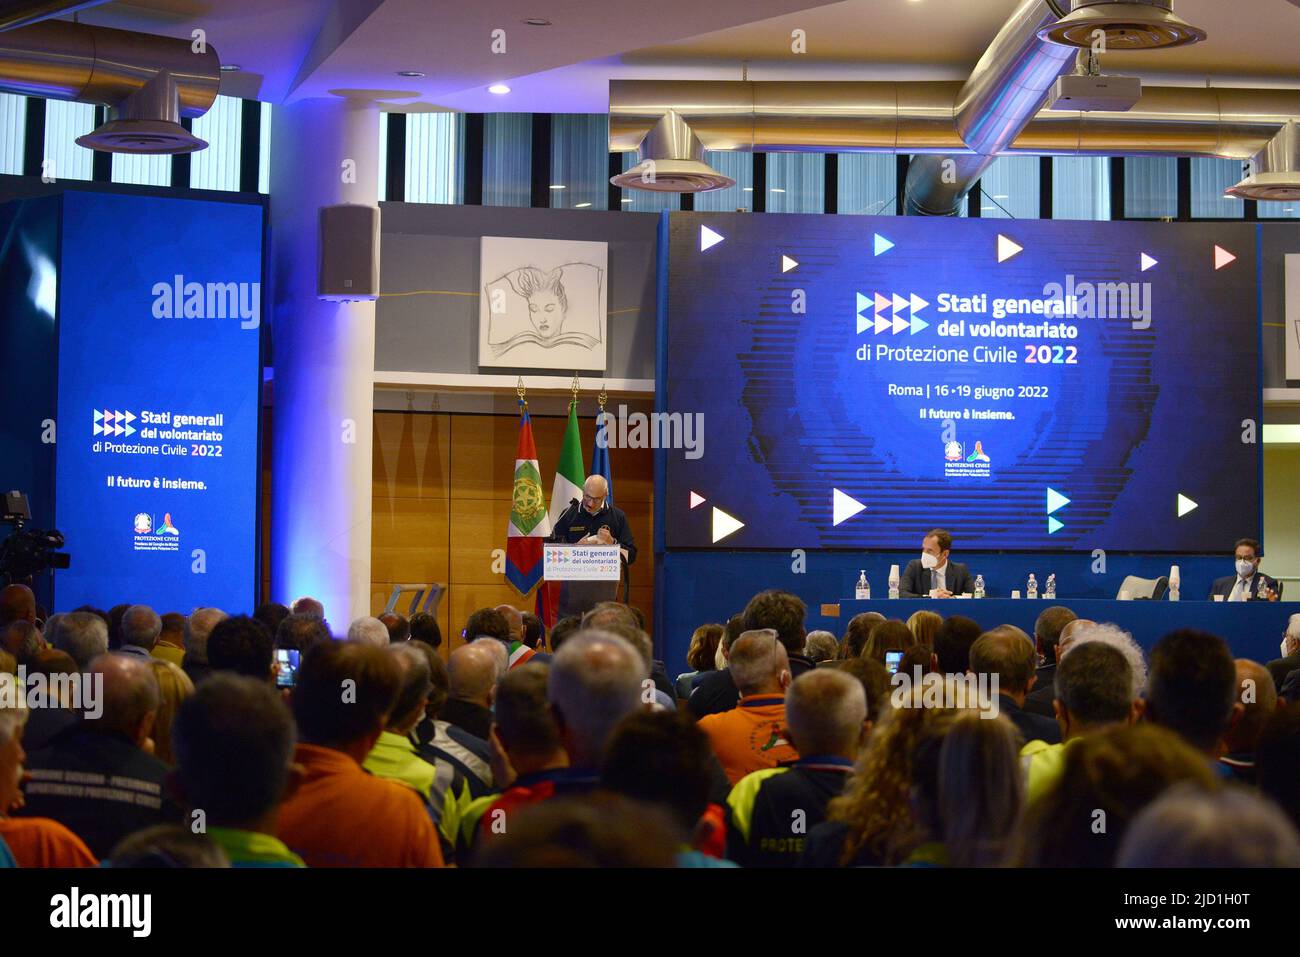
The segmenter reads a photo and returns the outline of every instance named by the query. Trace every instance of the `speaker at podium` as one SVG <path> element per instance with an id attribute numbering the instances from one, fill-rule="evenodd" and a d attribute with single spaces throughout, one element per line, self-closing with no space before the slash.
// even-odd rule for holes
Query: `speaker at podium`
<path id="1" fill-rule="evenodd" d="M 557 607 L 559 617 L 584 614 L 601 601 L 617 601 L 619 584 L 623 576 L 627 553 L 618 545 L 588 545 L 557 543 L 545 543 L 543 547 L 543 577 L 546 582 L 558 582 L 560 586 Z"/>

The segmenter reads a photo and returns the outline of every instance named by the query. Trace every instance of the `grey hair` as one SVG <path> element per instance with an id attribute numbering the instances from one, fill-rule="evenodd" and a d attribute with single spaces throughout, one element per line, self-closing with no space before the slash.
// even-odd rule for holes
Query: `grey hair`
<path id="1" fill-rule="evenodd" d="M 796 745 L 803 754 L 837 753 L 846 746 L 852 746 L 858 739 L 868 714 L 866 695 L 862 682 L 846 672 L 828 668 L 809 670 L 795 680 L 787 691 L 785 699 L 786 719 Z"/>
<path id="2" fill-rule="evenodd" d="M 1117 649 L 1128 661 L 1132 670 L 1133 687 L 1131 698 L 1135 700 L 1142 697 L 1146 691 L 1148 671 L 1145 656 L 1141 648 L 1128 632 L 1127 632 L 1112 623 L 1088 625 L 1073 633 L 1068 644 L 1061 652 L 1062 658 L 1085 641 L 1100 641 Z"/>
<path id="3" fill-rule="evenodd" d="M 71 612 L 53 616 L 47 626 L 47 640 L 54 648 L 65 652 L 73 658 L 79 670 L 85 671 L 94 658 L 108 651 L 108 629 L 103 619 L 91 612 Z"/>
<path id="4" fill-rule="evenodd" d="M 639 707 L 644 683 L 649 677 L 649 671 L 642 657 L 630 642 L 612 633 L 594 629 L 586 629 L 567 639 L 555 656 L 548 671 L 547 696 L 567 730 L 583 753 L 570 756 L 576 762 L 586 761 L 597 763 L 614 728 L 620 720 Z"/>
<path id="5" fill-rule="evenodd" d="M 839 650 L 839 643 L 834 634 L 824 630 L 816 630 L 808 633 L 805 639 L 805 654 L 815 662 L 830 660 L 836 658 Z"/>
<path id="6" fill-rule="evenodd" d="M 1286 630 L 1286 634 L 1290 637 L 1300 640 L 1300 613 L 1295 613 L 1290 616 Z"/>
<path id="7" fill-rule="evenodd" d="M 161 632 L 162 624 L 160 616 L 149 606 L 137 604 L 129 607 L 123 615 L 120 626 L 124 643 L 152 648 Z"/>
<path id="8" fill-rule="evenodd" d="M 1241 788 L 1224 788 L 1210 793 L 1188 783 L 1171 788 L 1139 813 L 1127 830 L 1117 856 L 1117 867 L 1166 867 L 1183 868 L 1206 867 L 1300 867 L 1300 834 L 1282 810 L 1258 793 Z"/>
<path id="9" fill-rule="evenodd" d="M 784 669 L 788 667 L 788 654 L 774 629 L 759 629 L 745 632 L 736 639 L 729 652 L 729 665 L 734 683 L 742 695 L 750 693 L 750 689 L 774 678 Z"/>
<path id="10" fill-rule="evenodd" d="M 201 607 L 196 609 L 187 617 L 184 629 L 184 644 L 187 657 L 202 664 L 207 664 L 207 643 L 211 632 L 219 622 L 228 617 L 227 613 L 215 607 Z"/>
<path id="11" fill-rule="evenodd" d="M 347 636 L 348 641 L 359 642 L 381 648 L 388 646 L 390 642 L 390 636 L 386 626 L 378 619 L 372 616 L 360 616 L 349 625 Z"/>

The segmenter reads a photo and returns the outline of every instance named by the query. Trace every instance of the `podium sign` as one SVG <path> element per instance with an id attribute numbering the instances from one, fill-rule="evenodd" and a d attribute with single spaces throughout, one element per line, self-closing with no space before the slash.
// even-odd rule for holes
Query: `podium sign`
<path id="1" fill-rule="evenodd" d="M 546 543 L 544 547 L 544 579 L 548 581 L 619 581 L 621 576 L 621 548 L 617 545 L 571 545 Z"/>

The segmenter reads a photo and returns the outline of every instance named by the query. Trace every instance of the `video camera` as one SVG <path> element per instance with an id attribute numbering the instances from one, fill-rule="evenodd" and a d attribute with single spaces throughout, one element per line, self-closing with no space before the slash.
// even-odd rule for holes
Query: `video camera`
<path id="1" fill-rule="evenodd" d="M 69 568 L 71 555 L 60 551 L 65 542 L 63 534 L 56 530 L 45 531 L 26 527 L 31 517 L 27 495 L 18 491 L 8 491 L 4 497 L 4 512 L 0 521 L 13 526 L 13 531 L 0 545 L 0 584 L 22 583 L 48 568 L 60 569 Z"/>

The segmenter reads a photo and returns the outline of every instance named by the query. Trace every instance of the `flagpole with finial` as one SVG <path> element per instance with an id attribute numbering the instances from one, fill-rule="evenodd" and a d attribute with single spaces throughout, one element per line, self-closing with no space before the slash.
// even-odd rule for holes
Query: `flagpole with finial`
<path id="1" fill-rule="evenodd" d="M 602 383 L 601 391 L 598 395 L 598 405 L 601 412 L 604 412 L 608 399 L 608 395 L 605 383 Z"/>
<path id="2" fill-rule="evenodd" d="M 522 409 L 527 409 L 526 394 L 526 388 L 521 374 L 518 378 L 516 390 L 517 391 L 518 401 Z"/>
<path id="3" fill-rule="evenodd" d="M 579 375 L 575 372 L 571 385 L 571 399 L 570 408 L 577 406 L 580 388 Z"/>

